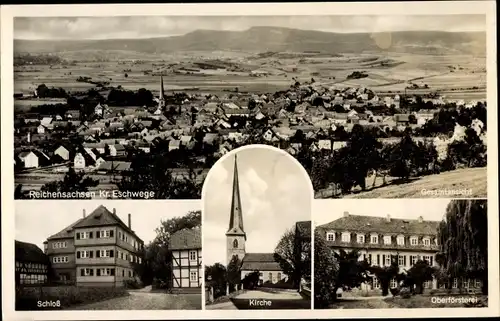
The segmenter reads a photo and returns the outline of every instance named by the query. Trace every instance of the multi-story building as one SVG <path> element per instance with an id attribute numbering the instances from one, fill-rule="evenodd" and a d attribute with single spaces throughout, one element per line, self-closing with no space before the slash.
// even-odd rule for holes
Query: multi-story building
<path id="1" fill-rule="evenodd" d="M 102 205 L 87 216 L 84 209 L 82 218 L 64 229 L 48 238 L 45 244 L 45 253 L 49 256 L 54 272 L 60 281 L 85 286 L 124 286 L 124 281 L 132 279 L 136 276 L 132 265 L 143 263 L 138 254 L 143 247 L 143 242 L 134 232 L 131 228 L 131 214 L 128 214 L 128 226 L 116 215 L 116 210 L 110 211 Z"/>
<path id="2" fill-rule="evenodd" d="M 437 267 L 436 256 L 439 250 L 437 234 L 440 221 L 433 221 L 423 220 L 422 216 L 417 219 L 397 219 L 390 216 L 382 217 L 352 215 L 345 211 L 343 217 L 326 224 L 317 227 L 319 232 L 325 239 L 328 245 L 332 247 L 337 254 L 342 249 L 348 252 L 352 250 L 359 250 L 359 260 L 366 260 L 373 266 L 390 266 L 393 261 L 397 261 L 401 273 L 408 270 L 419 260 L 426 260 L 430 266 Z M 372 275 L 372 281 L 367 284 L 363 284 L 361 288 L 380 289 L 380 283 L 376 277 Z M 425 282 L 424 287 L 436 289 L 436 287 L 444 287 L 435 280 Z M 480 288 L 481 284 L 478 280 L 464 282 L 465 287 Z M 395 278 L 391 283 L 391 287 L 397 287 Z M 452 287 L 457 287 L 457 280 L 454 279 Z"/>
<path id="3" fill-rule="evenodd" d="M 44 284 L 48 281 L 49 259 L 37 245 L 30 243 L 22 242 L 15 239 L 15 286 L 22 285 Z"/>

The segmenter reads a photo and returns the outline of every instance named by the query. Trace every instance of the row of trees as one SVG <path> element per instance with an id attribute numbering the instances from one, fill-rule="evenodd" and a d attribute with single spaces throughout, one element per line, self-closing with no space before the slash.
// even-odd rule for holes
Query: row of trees
<path id="1" fill-rule="evenodd" d="M 373 275 L 377 277 L 380 283 L 383 295 L 388 295 L 390 281 L 394 279 L 405 287 L 409 288 L 412 294 L 422 294 L 425 282 L 436 278 L 438 283 L 445 284 L 448 289 L 452 288 L 453 278 L 459 279 L 463 278 L 478 279 L 482 281 L 482 293 L 488 295 L 487 212 L 487 200 L 452 200 L 447 207 L 445 218 L 441 223 L 438 232 L 441 248 L 436 257 L 437 267 L 430 267 L 427 261 L 419 260 L 408 270 L 403 273 L 399 273 L 398 259 L 395 255 L 391 265 L 386 267 L 372 266 L 365 260 L 358 260 L 360 253 L 356 250 L 348 252 L 341 250 L 337 253 L 327 245 L 324 237 L 316 230 L 315 235 L 315 278 L 315 308 L 327 308 L 337 300 L 337 290 L 341 288 L 347 290 L 360 287 L 362 283 L 369 283 Z"/>

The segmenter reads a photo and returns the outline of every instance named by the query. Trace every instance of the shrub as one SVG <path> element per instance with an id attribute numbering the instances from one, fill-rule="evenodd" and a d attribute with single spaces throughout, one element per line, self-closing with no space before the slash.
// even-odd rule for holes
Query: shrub
<path id="1" fill-rule="evenodd" d="M 125 280 L 124 283 L 125 288 L 132 289 L 139 289 L 144 287 L 144 285 L 139 281 L 135 279 L 131 280 Z"/>
<path id="2" fill-rule="evenodd" d="M 400 289 L 398 288 L 392 288 L 391 287 L 390 292 L 393 296 L 395 296 L 399 295 L 400 291 Z"/>
<path id="3" fill-rule="evenodd" d="M 169 288 L 169 284 L 163 280 L 156 278 L 154 278 L 152 284 L 152 289 L 167 289 Z"/>

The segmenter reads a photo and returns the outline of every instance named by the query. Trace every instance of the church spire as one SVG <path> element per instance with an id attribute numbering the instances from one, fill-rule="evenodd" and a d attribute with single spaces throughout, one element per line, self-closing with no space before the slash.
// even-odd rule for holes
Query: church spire
<path id="1" fill-rule="evenodd" d="M 226 234 L 229 235 L 242 235 L 246 237 L 246 233 L 244 232 L 242 211 L 241 206 L 241 200 L 239 186 L 239 179 L 238 175 L 237 158 L 235 154 L 233 175 L 232 198 L 231 205 L 231 209 L 229 226 L 228 230 Z"/>
<path id="2" fill-rule="evenodd" d="M 161 76 L 160 83 L 161 81 L 160 87 L 160 91 L 159 100 L 162 101 L 164 100 L 164 90 L 163 77 L 161 74 L 160 78 Z"/>

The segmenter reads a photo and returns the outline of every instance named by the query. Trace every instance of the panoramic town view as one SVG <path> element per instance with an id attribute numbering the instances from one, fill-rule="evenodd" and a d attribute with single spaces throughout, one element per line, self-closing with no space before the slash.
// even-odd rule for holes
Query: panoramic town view
<path id="1" fill-rule="evenodd" d="M 373 198 L 486 197 L 486 28 L 484 15 L 399 17 L 401 28 L 378 33 L 350 31 L 349 26 L 377 21 L 384 16 L 306 17 L 277 16 L 219 17 L 128 17 L 16 18 L 14 27 L 15 199 L 61 199 L 78 198 L 129 199 L 199 199 L 204 179 L 209 169 L 221 156 L 238 147 L 250 144 L 267 144 L 285 150 L 296 158 L 311 176 L 316 198 Z M 476 26 L 474 31 L 459 29 L 463 19 Z M 415 30 L 415 25 L 423 26 L 432 19 L 434 30 Z"/>

